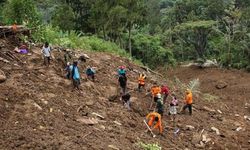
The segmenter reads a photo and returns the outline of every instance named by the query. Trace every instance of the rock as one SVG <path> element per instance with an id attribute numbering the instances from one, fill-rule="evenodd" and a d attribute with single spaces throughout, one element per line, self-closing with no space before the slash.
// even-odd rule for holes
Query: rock
<path id="1" fill-rule="evenodd" d="M 106 129 L 104 125 L 100 125 L 99 127 L 100 129 L 105 130 Z"/>
<path id="2" fill-rule="evenodd" d="M 211 141 L 211 138 L 209 138 L 208 139 L 207 134 L 203 134 L 202 136 L 202 140 L 205 144 Z"/>
<path id="3" fill-rule="evenodd" d="M 116 150 L 118 150 L 120 149 L 113 145 L 108 145 L 108 149 L 109 148 Z"/>
<path id="4" fill-rule="evenodd" d="M 218 81 L 216 85 L 216 88 L 219 89 L 223 89 L 227 87 L 228 85 L 226 82 L 222 81 Z"/>
<path id="5" fill-rule="evenodd" d="M 216 132 L 217 135 L 220 135 L 219 129 L 215 128 L 216 127 L 211 127 L 211 130 L 215 132 Z"/>
<path id="6" fill-rule="evenodd" d="M 90 100 L 86 102 L 86 105 L 89 106 L 93 106 L 94 105 L 94 101 L 92 100 Z"/>
<path id="7" fill-rule="evenodd" d="M 242 128 L 243 127 L 240 127 L 236 128 L 236 131 L 240 131 Z"/>
<path id="8" fill-rule="evenodd" d="M 240 115 L 239 114 L 235 114 L 235 117 L 240 117 Z"/>
<path id="9" fill-rule="evenodd" d="M 250 121 L 250 117 L 248 116 L 244 116 L 244 120 L 245 119 Z"/>
<path id="10" fill-rule="evenodd" d="M 187 129 L 185 130 L 192 130 L 196 128 L 190 125 L 186 125 L 186 127 Z"/>

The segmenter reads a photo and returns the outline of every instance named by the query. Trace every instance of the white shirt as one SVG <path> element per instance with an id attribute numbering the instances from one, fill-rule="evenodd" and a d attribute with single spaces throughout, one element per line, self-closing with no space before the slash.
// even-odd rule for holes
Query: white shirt
<path id="1" fill-rule="evenodd" d="M 44 55 L 46 57 L 50 57 L 50 51 L 51 51 L 50 47 L 45 48 L 44 46 L 42 49 L 43 56 Z"/>

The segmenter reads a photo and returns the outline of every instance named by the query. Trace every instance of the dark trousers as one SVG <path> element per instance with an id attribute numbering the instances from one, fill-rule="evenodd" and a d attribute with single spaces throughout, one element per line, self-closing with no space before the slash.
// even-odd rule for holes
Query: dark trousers
<path id="1" fill-rule="evenodd" d="M 187 110 L 185 109 L 188 108 L 190 116 L 191 114 L 192 116 L 192 104 L 187 104 L 183 107 L 183 111 Z"/>
<path id="2" fill-rule="evenodd" d="M 52 58 L 44 56 L 44 65 L 49 66 L 50 64 L 50 59 Z"/>
<path id="3" fill-rule="evenodd" d="M 146 85 L 138 84 L 138 89 L 140 92 L 142 87 L 143 89 L 145 86 Z"/>

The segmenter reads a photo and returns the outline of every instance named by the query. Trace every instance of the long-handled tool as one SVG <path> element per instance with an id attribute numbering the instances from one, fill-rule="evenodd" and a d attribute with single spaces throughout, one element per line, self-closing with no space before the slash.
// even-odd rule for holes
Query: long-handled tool
<path id="1" fill-rule="evenodd" d="M 148 125 L 145 119 L 144 122 L 146 125 L 148 129 L 151 133 L 154 138 L 157 136 L 152 132 L 152 131 L 150 127 Z"/>

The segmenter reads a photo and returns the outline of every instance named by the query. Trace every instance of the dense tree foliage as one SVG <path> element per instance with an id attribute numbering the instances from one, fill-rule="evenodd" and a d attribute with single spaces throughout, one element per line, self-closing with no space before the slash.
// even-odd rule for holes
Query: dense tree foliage
<path id="1" fill-rule="evenodd" d="M 121 48 L 126 50 L 133 56 L 149 66 L 154 67 L 161 65 L 173 64 L 175 60 L 182 61 L 201 59 L 217 59 L 220 64 L 228 67 L 243 68 L 250 68 L 250 0 L 107 0 L 34 0 L 2 0 L 0 3 L 4 3 L 3 20 L 8 23 L 30 21 L 39 16 L 36 10 L 38 10 L 43 23 L 50 24 L 54 27 L 58 27 L 63 31 L 69 32 L 73 30 L 83 35 L 94 35 L 107 41 L 114 42 Z"/>

